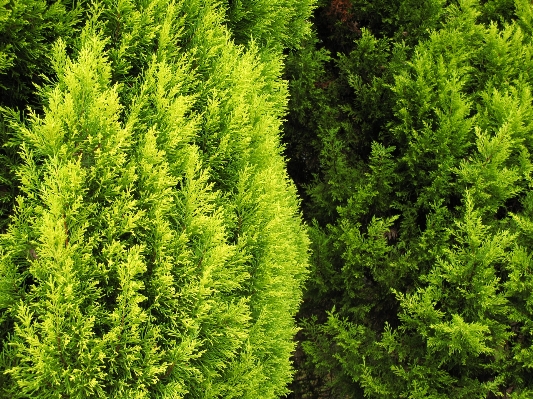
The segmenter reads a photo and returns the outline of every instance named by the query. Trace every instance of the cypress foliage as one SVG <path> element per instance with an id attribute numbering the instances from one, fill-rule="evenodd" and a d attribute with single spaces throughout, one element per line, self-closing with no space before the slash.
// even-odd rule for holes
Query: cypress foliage
<path id="1" fill-rule="evenodd" d="M 190 0 L 170 3 L 156 0 L 142 3 L 126 1 L 94 3 L 84 30 L 72 48 L 63 39 L 55 42 L 51 59 L 56 78 L 40 91 L 45 113 L 32 113 L 25 124 L 14 120 L 9 127 L 20 143 L 21 164 L 15 169 L 22 189 L 6 233 L 0 236 L 0 397 L 11 398 L 200 398 L 275 398 L 286 393 L 292 373 L 289 357 L 294 348 L 294 320 L 306 271 L 308 241 L 299 219 L 295 189 L 286 176 L 278 135 L 288 92 L 281 79 L 281 54 L 271 53 L 265 61 L 253 41 L 245 48 L 233 44 L 230 32 L 222 24 L 226 10 L 214 2 Z"/>
<path id="2" fill-rule="evenodd" d="M 483 2 L 464 0 L 450 3 L 429 32 L 413 44 L 386 33 L 382 36 L 363 28 L 349 55 L 340 55 L 332 70 L 328 52 L 307 50 L 300 57 L 314 74 L 310 80 L 296 73 L 296 62 L 289 64 L 288 72 L 297 74 L 291 89 L 304 94 L 291 104 L 298 118 L 315 97 L 327 104 L 324 115 L 310 117 L 314 130 L 315 181 L 301 180 L 307 196 L 306 213 L 316 221 L 311 231 L 313 246 L 311 278 L 302 312 L 303 354 L 296 397 L 397 398 L 526 398 L 531 396 L 531 325 L 529 266 L 532 247 L 528 237 L 531 202 L 531 51 L 531 6 L 518 0 L 512 18 L 503 13 L 496 19 L 488 10 L 496 10 L 504 2 Z M 329 76 L 335 79 L 331 84 L 313 84 L 312 78 Z M 289 141 L 301 128 L 289 118 Z M 339 80 L 350 84 L 344 98 L 337 84 Z"/>

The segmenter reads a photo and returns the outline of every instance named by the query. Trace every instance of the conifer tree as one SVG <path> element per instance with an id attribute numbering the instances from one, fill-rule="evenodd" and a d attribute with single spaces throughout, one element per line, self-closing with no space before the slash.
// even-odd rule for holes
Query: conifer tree
<path id="1" fill-rule="evenodd" d="M 55 77 L 39 91 L 44 113 L 33 112 L 25 122 L 11 118 L 9 128 L 20 145 L 21 162 L 15 170 L 22 189 L 6 232 L 0 236 L 0 398 L 275 398 L 286 393 L 293 372 L 288 358 L 293 350 L 294 320 L 306 271 L 308 242 L 299 218 L 295 188 L 287 178 L 278 136 L 288 91 L 281 78 L 281 52 L 265 57 L 253 41 L 246 48 L 234 44 L 223 22 L 226 10 L 216 2 L 195 0 L 138 2 L 126 1 L 93 3 L 85 27 L 73 46 L 61 39 L 54 44 L 51 59 Z"/>
<path id="2" fill-rule="evenodd" d="M 511 15 L 497 11 L 504 2 L 483 2 L 464 0 L 449 3 L 429 31 L 410 43 L 399 35 L 371 31 L 362 26 L 353 48 L 334 62 L 336 70 L 327 69 L 332 56 L 323 50 L 303 52 L 304 64 L 316 77 L 333 76 L 334 82 L 307 80 L 299 74 L 290 87 L 301 95 L 292 104 L 298 118 L 314 97 L 326 103 L 325 114 L 309 118 L 315 124 L 314 133 L 315 180 L 305 185 L 307 216 L 316 220 L 311 232 L 313 252 L 310 283 L 301 313 L 304 339 L 300 391 L 295 397 L 368 398 L 526 398 L 531 396 L 531 323 L 529 266 L 532 248 L 528 237 L 531 202 L 531 88 L 532 16 L 529 2 L 517 1 Z M 291 124 L 288 139 L 298 136 L 299 125 Z M 348 83 L 348 89 L 337 84 L 337 79 Z M 287 70 L 294 73 L 296 61 Z"/>

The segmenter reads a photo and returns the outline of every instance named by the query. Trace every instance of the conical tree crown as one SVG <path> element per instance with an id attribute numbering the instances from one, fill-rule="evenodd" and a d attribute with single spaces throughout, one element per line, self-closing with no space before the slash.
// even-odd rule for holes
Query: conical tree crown
<path id="1" fill-rule="evenodd" d="M 52 63 L 56 77 L 40 91 L 44 112 L 31 114 L 24 125 L 11 117 L 10 132 L 20 145 L 21 164 L 15 168 L 21 191 L 6 233 L 0 236 L 0 397 L 11 398 L 187 398 L 274 398 L 286 393 L 292 373 L 289 357 L 293 349 L 294 321 L 306 268 L 308 243 L 299 218 L 295 190 L 287 178 L 278 136 L 287 96 L 286 85 L 280 80 L 281 53 L 273 53 L 263 62 L 255 45 L 236 47 L 223 23 L 225 10 L 213 1 L 155 1 L 139 3 L 127 1 L 93 4 L 86 25 L 73 47 L 59 39 L 53 47 Z"/>

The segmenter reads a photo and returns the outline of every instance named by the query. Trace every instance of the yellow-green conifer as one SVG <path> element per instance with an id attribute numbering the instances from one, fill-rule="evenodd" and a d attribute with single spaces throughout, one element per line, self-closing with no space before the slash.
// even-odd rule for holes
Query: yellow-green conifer
<path id="1" fill-rule="evenodd" d="M 295 189 L 288 179 L 278 137 L 287 97 L 286 84 L 280 79 L 282 54 L 278 47 L 266 58 L 252 41 L 243 46 L 234 45 L 230 31 L 223 25 L 226 9 L 216 2 L 191 0 L 169 3 L 165 1 L 136 2 L 127 0 L 92 4 L 85 28 L 73 46 L 60 39 L 54 44 L 51 59 L 55 74 L 40 93 L 44 112 L 31 114 L 24 123 L 13 120 L 9 126 L 20 145 L 21 162 L 15 170 L 22 189 L 5 235 L 0 236 L 0 398 L 274 398 L 285 394 L 293 373 L 290 359 L 296 330 L 293 318 L 299 304 L 307 260 L 307 238 L 300 221 Z"/>

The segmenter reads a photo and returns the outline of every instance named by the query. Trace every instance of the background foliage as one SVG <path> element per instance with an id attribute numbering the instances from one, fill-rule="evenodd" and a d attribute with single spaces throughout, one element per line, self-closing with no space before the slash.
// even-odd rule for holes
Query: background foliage
<path id="1" fill-rule="evenodd" d="M 285 128 L 290 171 L 304 198 L 304 214 L 311 225 L 312 250 L 311 276 L 300 313 L 302 345 L 295 355 L 300 371 L 293 385 L 295 398 L 481 398 L 500 397 L 525 398 L 531 396 L 531 309 L 530 282 L 531 244 L 528 231 L 531 215 L 531 6 L 528 2 L 488 1 L 408 1 L 376 2 L 335 0 L 321 3 L 315 14 L 316 33 L 300 51 L 290 53 L 285 73 L 291 84 L 290 114 Z"/>

